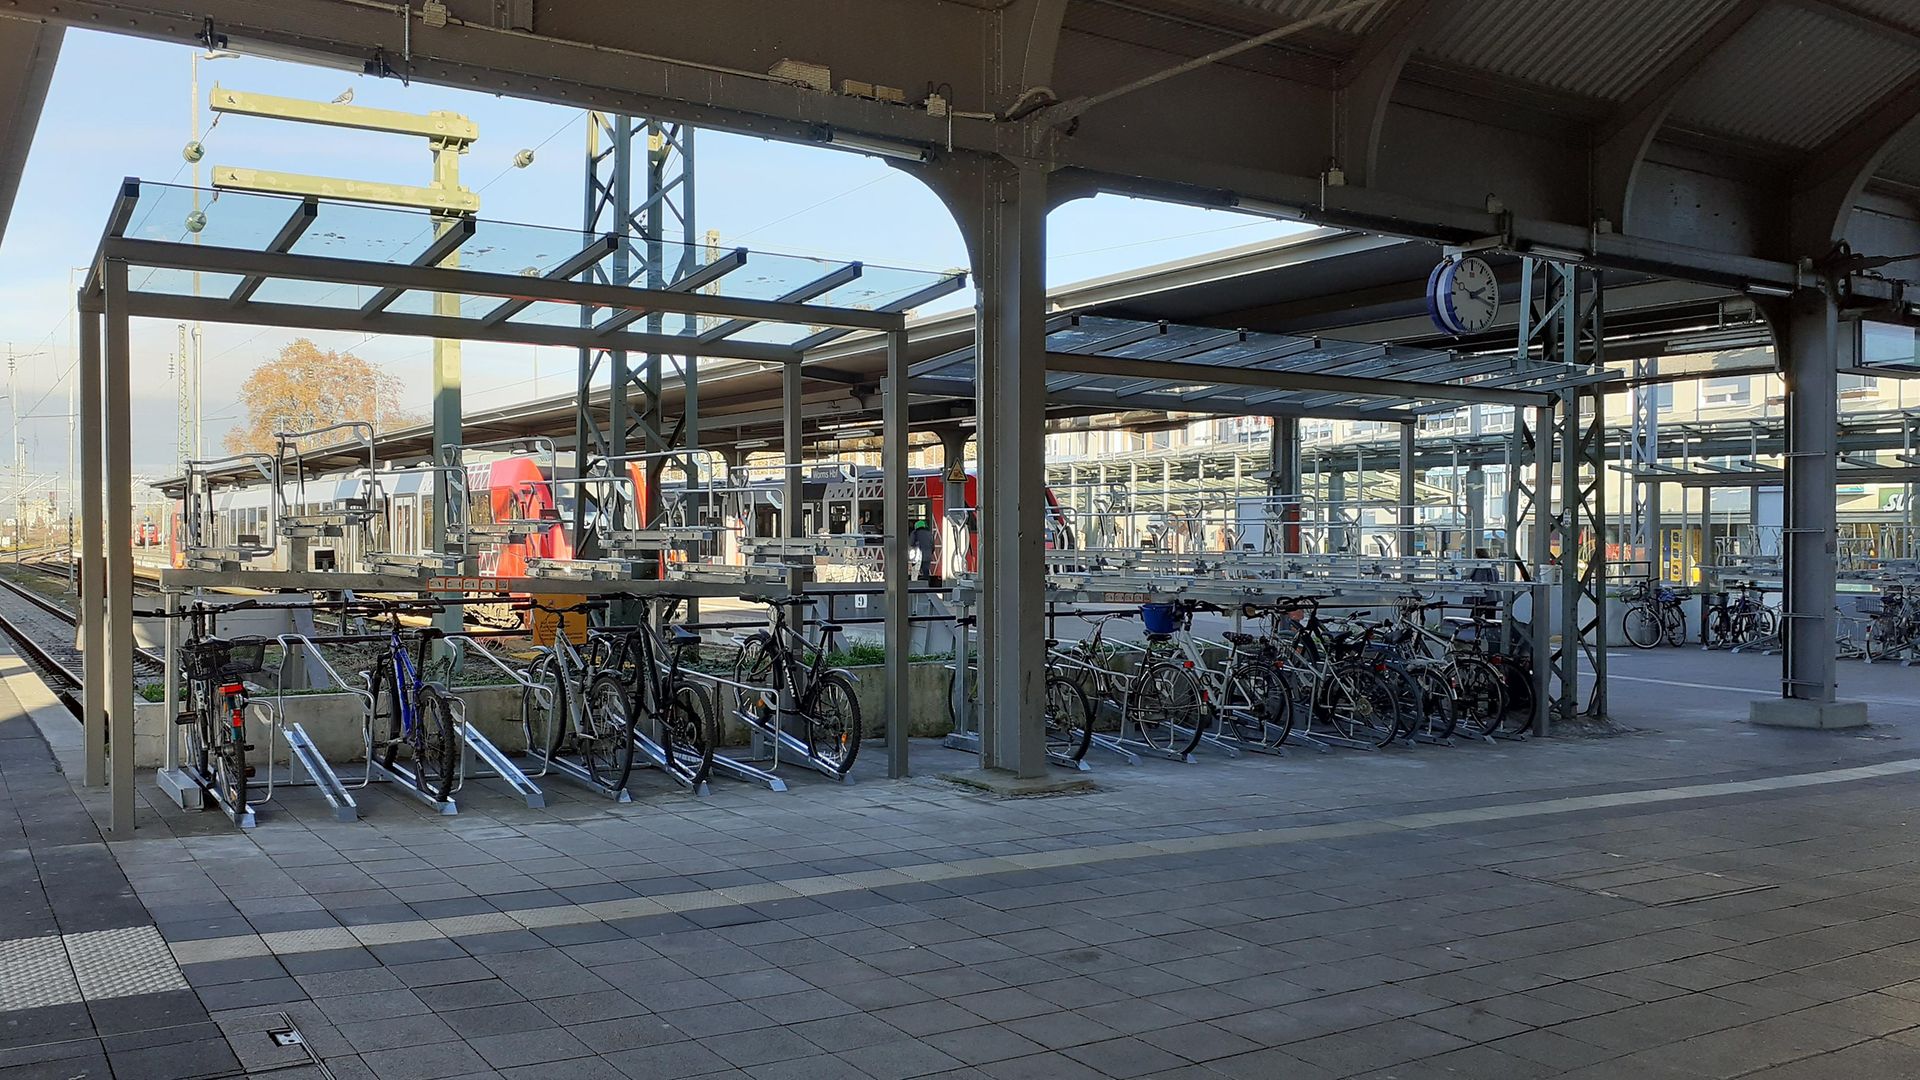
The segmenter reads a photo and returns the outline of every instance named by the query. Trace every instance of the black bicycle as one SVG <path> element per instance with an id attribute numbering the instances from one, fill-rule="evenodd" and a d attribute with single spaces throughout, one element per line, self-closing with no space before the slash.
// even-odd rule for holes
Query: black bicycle
<path id="1" fill-rule="evenodd" d="M 681 601 L 669 598 L 660 620 L 665 630 L 657 630 L 648 614 L 651 601 L 638 598 L 640 618 L 634 626 L 596 631 L 589 636 L 586 711 L 590 730 L 598 734 L 594 777 L 615 790 L 624 787 L 634 763 L 634 755 L 643 738 L 654 743 L 661 761 L 669 763 L 680 779 L 697 790 L 709 778 L 714 755 L 713 708 L 707 694 L 683 672 L 688 655 L 697 651 L 701 637 L 672 621 Z"/>
<path id="2" fill-rule="evenodd" d="M 750 598 L 769 605 L 769 629 L 755 632 L 743 641 L 734 663 L 734 680 L 762 690 L 743 703 L 740 719 L 777 738 L 780 726 L 790 718 L 800 721 L 809 755 L 842 779 L 849 772 L 860 749 L 862 722 L 855 681 L 848 671 L 826 666 L 832 640 L 844 629 L 838 623 L 820 622 L 821 643 L 809 643 L 791 624 L 786 610 L 815 603 L 812 597 L 790 596 L 775 598 Z M 782 707 L 782 700 L 791 700 L 791 708 Z"/>
<path id="3" fill-rule="evenodd" d="M 203 790 L 213 794 L 236 815 L 248 809 L 248 782 L 255 772 L 246 755 L 254 748 L 246 739 L 246 714 L 250 697 L 243 677 L 263 671 L 266 639 L 257 637 L 222 638 L 215 635 L 213 625 L 217 609 L 197 602 L 179 615 L 190 620 L 190 636 L 180 649 L 187 686 L 186 703 L 174 722 L 186 730 L 188 763 L 193 766 Z"/>

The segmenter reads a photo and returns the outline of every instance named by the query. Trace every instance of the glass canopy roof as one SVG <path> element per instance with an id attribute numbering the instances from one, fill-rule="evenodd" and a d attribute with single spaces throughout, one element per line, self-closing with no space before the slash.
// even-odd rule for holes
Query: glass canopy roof
<path id="1" fill-rule="evenodd" d="M 1512 355 L 1464 357 L 1450 351 L 1062 313 L 1049 320 L 1046 337 L 1048 398 L 1061 404 L 1226 413 L 1363 413 L 1383 419 L 1410 419 L 1418 413 L 1455 408 L 1467 401 L 1529 406 L 1546 403 L 1546 394 L 1618 377 L 1604 369 L 1521 361 Z M 914 365 L 915 390 L 930 392 L 949 385 L 956 396 L 972 396 L 976 351 L 969 346 Z"/>
<path id="2" fill-rule="evenodd" d="M 413 210 L 358 203 L 128 181 L 108 237 L 255 253 L 313 256 L 561 281 L 608 282 L 623 257 L 627 267 L 641 266 L 644 254 L 633 239 L 625 253 L 607 239 L 573 230 L 479 219 L 451 219 Z M 135 259 L 128 288 L 137 295 L 214 298 L 238 306 L 246 302 L 368 314 L 453 315 L 470 321 L 491 318 L 506 332 L 518 327 L 582 327 L 584 311 L 604 333 L 621 329 L 710 341 L 747 341 L 776 346 L 817 345 L 821 327 L 798 318 L 785 321 L 678 313 L 622 314 L 617 309 L 522 295 L 504 312 L 502 292 L 455 296 L 415 287 L 396 291 L 378 285 L 142 265 Z M 653 287 L 736 300 L 774 301 L 832 311 L 902 312 L 964 285 L 964 273 L 932 272 L 740 249 L 661 243 L 663 273 Z M 634 287 L 650 285 L 644 274 Z"/>

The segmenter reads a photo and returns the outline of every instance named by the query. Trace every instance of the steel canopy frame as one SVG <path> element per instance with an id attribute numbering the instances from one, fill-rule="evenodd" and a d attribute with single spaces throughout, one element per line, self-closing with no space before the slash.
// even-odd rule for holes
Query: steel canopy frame
<path id="1" fill-rule="evenodd" d="M 553 277 L 292 253 L 289 249 L 326 204 L 282 199 L 296 208 L 263 250 L 146 240 L 124 235 L 141 194 L 140 181 L 125 181 L 77 299 L 83 330 L 100 323 L 104 333 L 82 333 L 82 385 L 105 388 L 82 405 L 83 489 L 84 522 L 104 518 L 105 536 L 82 552 L 81 580 L 105 585 L 91 593 L 106 602 L 82 605 L 82 640 L 103 645 L 89 654 L 83 713 L 90 781 L 106 780 L 110 793 L 109 833 L 115 840 L 132 838 L 135 820 L 133 755 L 112 753 L 106 769 L 97 769 L 102 749 L 134 746 L 131 506 L 130 321 L 137 317 L 198 317 L 208 321 L 471 339 L 510 344 L 634 345 L 687 356 L 704 355 L 776 362 L 798 373 L 803 353 L 795 345 L 731 340 L 734 331 L 778 323 L 806 330 L 876 330 L 888 336 L 888 366 L 881 381 L 886 407 L 884 467 L 888 494 L 885 576 L 888 632 L 904 646 L 888 650 L 886 681 L 890 773 L 906 772 L 908 536 L 904 519 L 908 436 L 905 312 L 729 296 L 702 291 L 590 284 Z M 720 319 L 733 327 L 726 336 L 609 333 L 592 327 L 522 323 L 500 315 L 503 306 L 549 302 L 618 313 L 636 310 Z M 373 288 L 379 303 L 337 306 L 252 300 L 275 282 L 309 282 Z M 200 299 L 144 289 L 154 274 L 132 279 L 134 268 L 233 275 L 241 282 L 235 290 Z M 405 292 L 457 297 L 492 296 L 502 301 L 475 314 L 416 315 L 381 310 Z M 926 273 L 901 292 L 927 298 L 964 286 L 962 275 Z M 614 249 L 604 238 L 593 238 L 558 264 L 577 273 Z"/>
<path id="2" fill-rule="evenodd" d="M 1516 368 L 1514 357 L 1463 360 L 1450 352 L 1147 321 L 1059 314 L 1047 322 L 1047 397 L 1050 402 L 1117 409 L 1142 408 L 1235 415 L 1304 416 L 1410 422 L 1429 409 L 1488 404 L 1524 409 L 1546 407 L 1571 389 L 1607 382 L 1615 374 L 1598 367 L 1566 363 L 1539 363 Z M 971 396 L 977 364 L 977 350 L 968 346 L 914 365 L 912 374 L 915 391 L 957 397 Z"/>

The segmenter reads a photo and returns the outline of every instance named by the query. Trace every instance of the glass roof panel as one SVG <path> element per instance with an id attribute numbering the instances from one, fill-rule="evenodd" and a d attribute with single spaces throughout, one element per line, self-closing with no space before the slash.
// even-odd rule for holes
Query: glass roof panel
<path id="1" fill-rule="evenodd" d="M 120 237 L 263 252 L 276 250 L 276 240 L 300 211 L 301 198 L 142 182 Z M 325 199 L 287 251 L 292 254 L 405 264 L 415 264 L 432 246 L 444 221 L 423 211 Z M 444 266 L 480 272 L 538 278 L 579 261 L 596 239 L 577 230 L 475 219 L 472 233 Z M 847 261 L 748 251 L 744 264 L 701 287 L 704 293 L 732 299 L 775 300 L 848 268 Z M 951 276 L 951 271 L 924 271 L 867 264 L 858 277 L 804 303 L 819 307 L 878 309 Z M 357 307 L 376 289 L 274 278 L 255 294 L 262 301 L 341 309 Z M 662 261 L 668 283 L 704 270 L 713 262 L 735 259 L 735 249 L 665 243 Z M 543 300 L 527 307 L 513 321 L 545 325 L 580 326 L 579 307 Z M 192 295 L 191 274 L 180 270 L 137 271 L 131 284 L 138 290 Z M 720 320 L 668 314 L 659 330 L 671 334 L 695 334 Z M 404 313 L 431 313 L 432 294 L 408 292 L 387 308 Z M 462 316 L 476 317 L 493 310 L 501 298 L 475 295 L 462 298 Z M 231 291 L 240 278 L 201 273 L 202 294 Z M 760 333 L 757 340 L 794 341 L 813 331 L 793 325 L 778 333 Z M 225 281 L 218 290 L 208 282 L 217 276 Z M 588 280 L 577 271 L 572 280 Z"/>

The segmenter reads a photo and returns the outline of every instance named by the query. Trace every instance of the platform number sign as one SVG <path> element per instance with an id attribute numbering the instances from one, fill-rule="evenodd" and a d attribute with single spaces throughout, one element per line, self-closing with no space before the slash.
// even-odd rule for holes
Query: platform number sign
<path id="1" fill-rule="evenodd" d="M 1459 336 L 1482 332 L 1492 326 L 1499 312 L 1499 284 L 1491 268 L 1484 260 L 1474 256 L 1449 257 L 1439 263 L 1430 274 L 1426 298 L 1430 317 L 1437 327 L 1450 335 Z"/>

